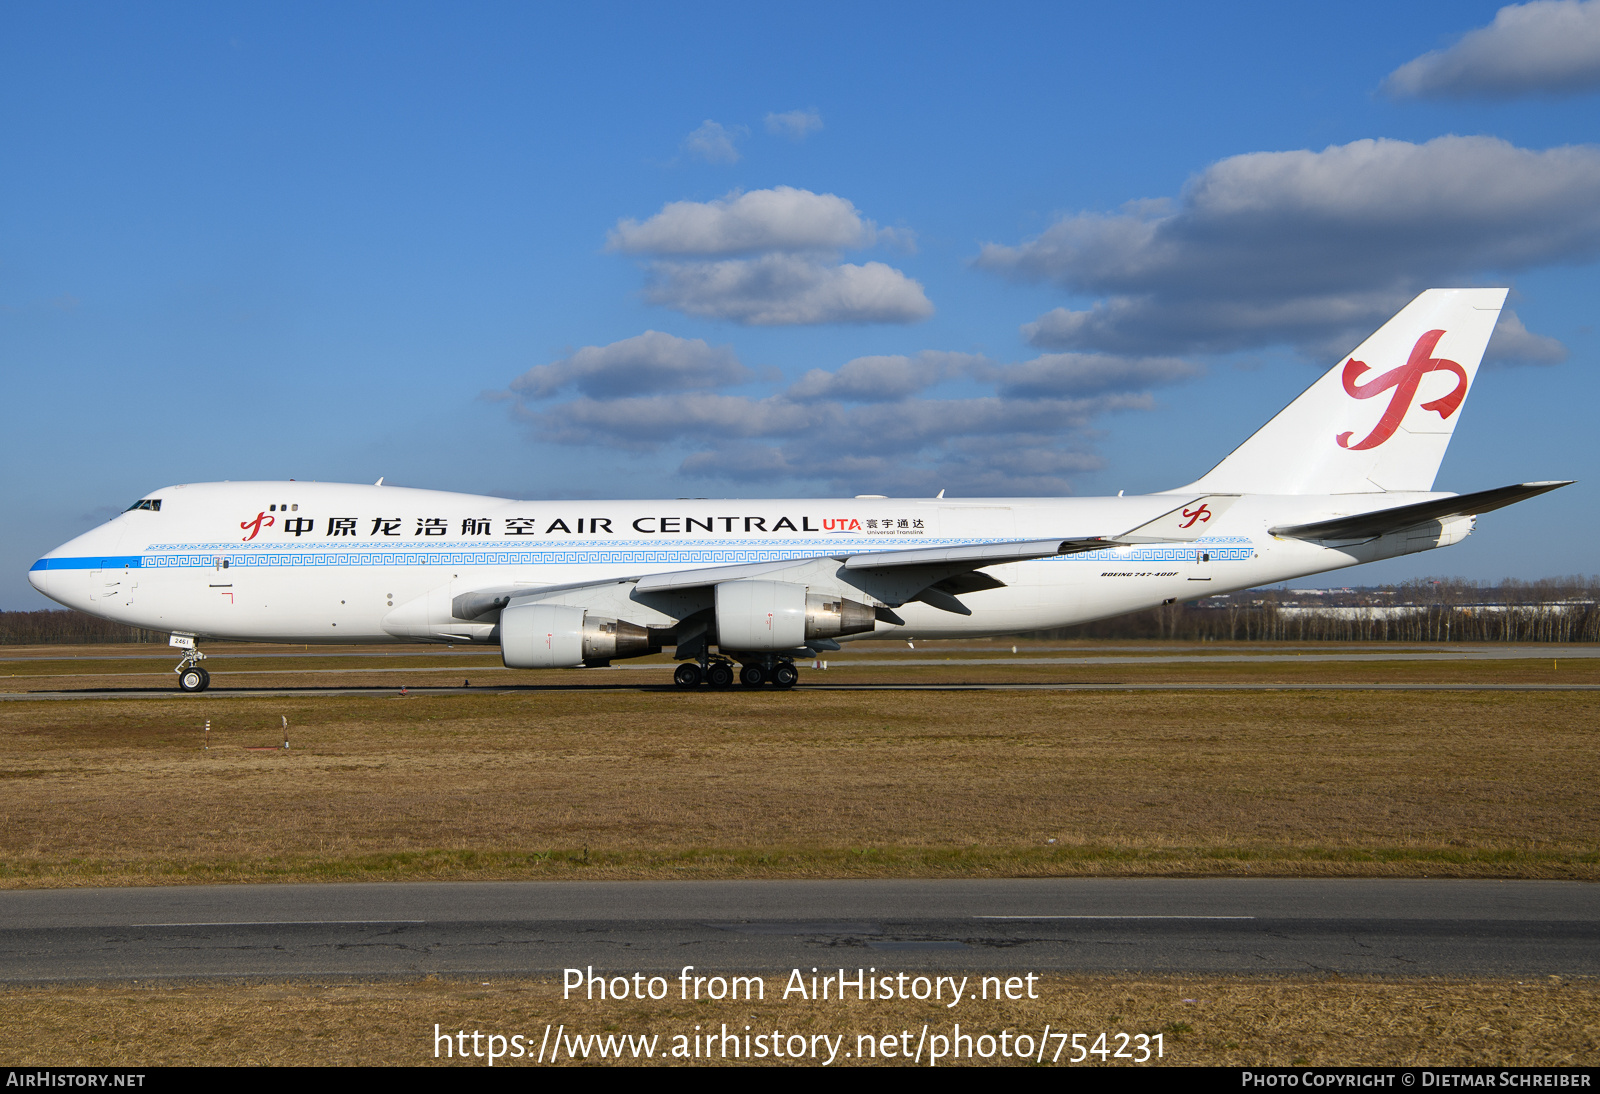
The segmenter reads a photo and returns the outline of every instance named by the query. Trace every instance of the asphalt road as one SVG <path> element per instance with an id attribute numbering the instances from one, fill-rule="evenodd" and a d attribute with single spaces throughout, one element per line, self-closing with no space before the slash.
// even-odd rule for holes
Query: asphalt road
<path id="1" fill-rule="evenodd" d="M 1478 977 L 1600 976 L 1600 886 L 1576 882 L 1280 879 L 1034 879 L 1030 880 L 892 881 L 409 883 L 67 889 L 0 892 L 0 982 L 162 978 L 557 974 L 570 967 L 622 974 L 640 971 L 677 974 L 687 964 L 702 974 L 846 968 L 1237 974 L 1337 973 L 1343 975 Z"/>

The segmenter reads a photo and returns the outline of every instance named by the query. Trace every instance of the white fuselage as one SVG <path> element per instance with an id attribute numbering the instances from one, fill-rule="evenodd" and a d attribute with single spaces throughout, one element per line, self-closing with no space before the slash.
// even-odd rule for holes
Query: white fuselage
<path id="1" fill-rule="evenodd" d="M 1100 535 L 1150 521 L 1184 500 L 1178 493 L 1110 498 L 587 501 L 522 501 L 406 488 L 293 482 L 193 483 L 147 494 L 161 509 L 132 510 L 46 554 L 29 573 L 34 587 L 63 605 L 133 626 L 204 637 L 309 643 L 413 642 L 423 636 L 395 621 L 417 614 L 416 606 L 491 587 L 563 585 L 721 565 L 947 545 Z M 879 621 L 873 636 L 933 638 L 1000 634 L 1072 625 L 1178 600 L 1190 600 L 1454 543 L 1470 531 L 1471 519 L 1337 548 L 1271 536 L 1267 528 L 1375 510 L 1447 495 L 1391 492 L 1330 495 L 1245 495 L 1195 542 L 1120 547 L 986 569 L 1006 586 L 961 595 L 970 616 L 911 602 L 898 609 L 904 626 Z"/>

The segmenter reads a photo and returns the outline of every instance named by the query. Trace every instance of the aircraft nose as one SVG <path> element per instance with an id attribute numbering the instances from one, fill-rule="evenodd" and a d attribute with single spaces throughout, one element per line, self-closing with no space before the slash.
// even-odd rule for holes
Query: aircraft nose
<path id="1" fill-rule="evenodd" d="M 46 562 L 43 558 L 33 564 L 28 573 L 28 578 L 32 586 L 41 593 L 47 596 L 49 595 L 49 571 L 46 567 Z"/>

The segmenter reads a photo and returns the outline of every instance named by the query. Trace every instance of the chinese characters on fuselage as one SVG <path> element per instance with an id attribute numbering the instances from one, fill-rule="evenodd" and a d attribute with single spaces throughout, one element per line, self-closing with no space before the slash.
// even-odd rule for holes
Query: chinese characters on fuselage
<path id="1" fill-rule="evenodd" d="M 494 525 L 499 524 L 499 537 L 539 537 L 568 535 L 601 536 L 627 535 L 629 531 L 641 535 L 691 535 L 696 534 L 745 535 L 757 533 L 844 533 L 925 535 L 926 529 L 924 518 L 885 516 L 872 518 L 799 516 L 646 516 L 627 521 L 609 517 L 541 518 L 530 516 L 461 518 L 453 530 L 451 518 L 378 515 L 373 517 L 329 516 L 321 526 L 319 538 L 404 539 L 444 537 L 455 531 L 459 537 L 496 537 Z M 280 534 L 298 539 L 308 535 L 319 535 L 319 520 L 308 516 L 284 520 Z M 253 521 L 240 526 L 252 531 L 251 540 L 260 529 Z M 264 527 L 271 529 L 270 517 Z"/>

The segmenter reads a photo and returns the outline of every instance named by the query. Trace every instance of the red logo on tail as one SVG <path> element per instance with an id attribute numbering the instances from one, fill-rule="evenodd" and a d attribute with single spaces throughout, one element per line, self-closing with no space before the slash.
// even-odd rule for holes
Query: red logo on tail
<path id="1" fill-rule="evenodd" d="M 1391 402 L 1371 434 L 1357 445 L 1349 442 L 1354 433 L 1348 432 L 1336 436 L 1339 446 L 1355 451 L 1374 448 L 1388 440 L 1399 426 L 1414 400 L 1423 376 L 1430 371 L 1451 371 L 1459 378 L 1454 390 L 1441 398 L 1422 404 L 1422 409 L 1436 412 L 1445 420 L 1458 409 L 1466 394 L 1467 380 L 1465 370 L 1455 361 L 1432 358 L 1431 354 L 1445 330 L 1431 330 L 1418 339 L 1405 365 L 1385 373 L 1360 386 L 1357 382 L 1370 368 L 1364 363 L 1350 358 L 1343 371 L 1342 380 L 1346 393 L 1357 399 L 1372 398 L 1391 388 L 1395 389 Z"/>
<path id="2" fill-rule="evenodd" d="M 242 539 L 247 542 L 253 540 L 259 533 L 263 525 L 270 527 L 275 524 L 275 517 L 259 512 L 257 517 L 250 521 L 241 522 L 241 529 L 247 530 L 251 533 Z"/>

